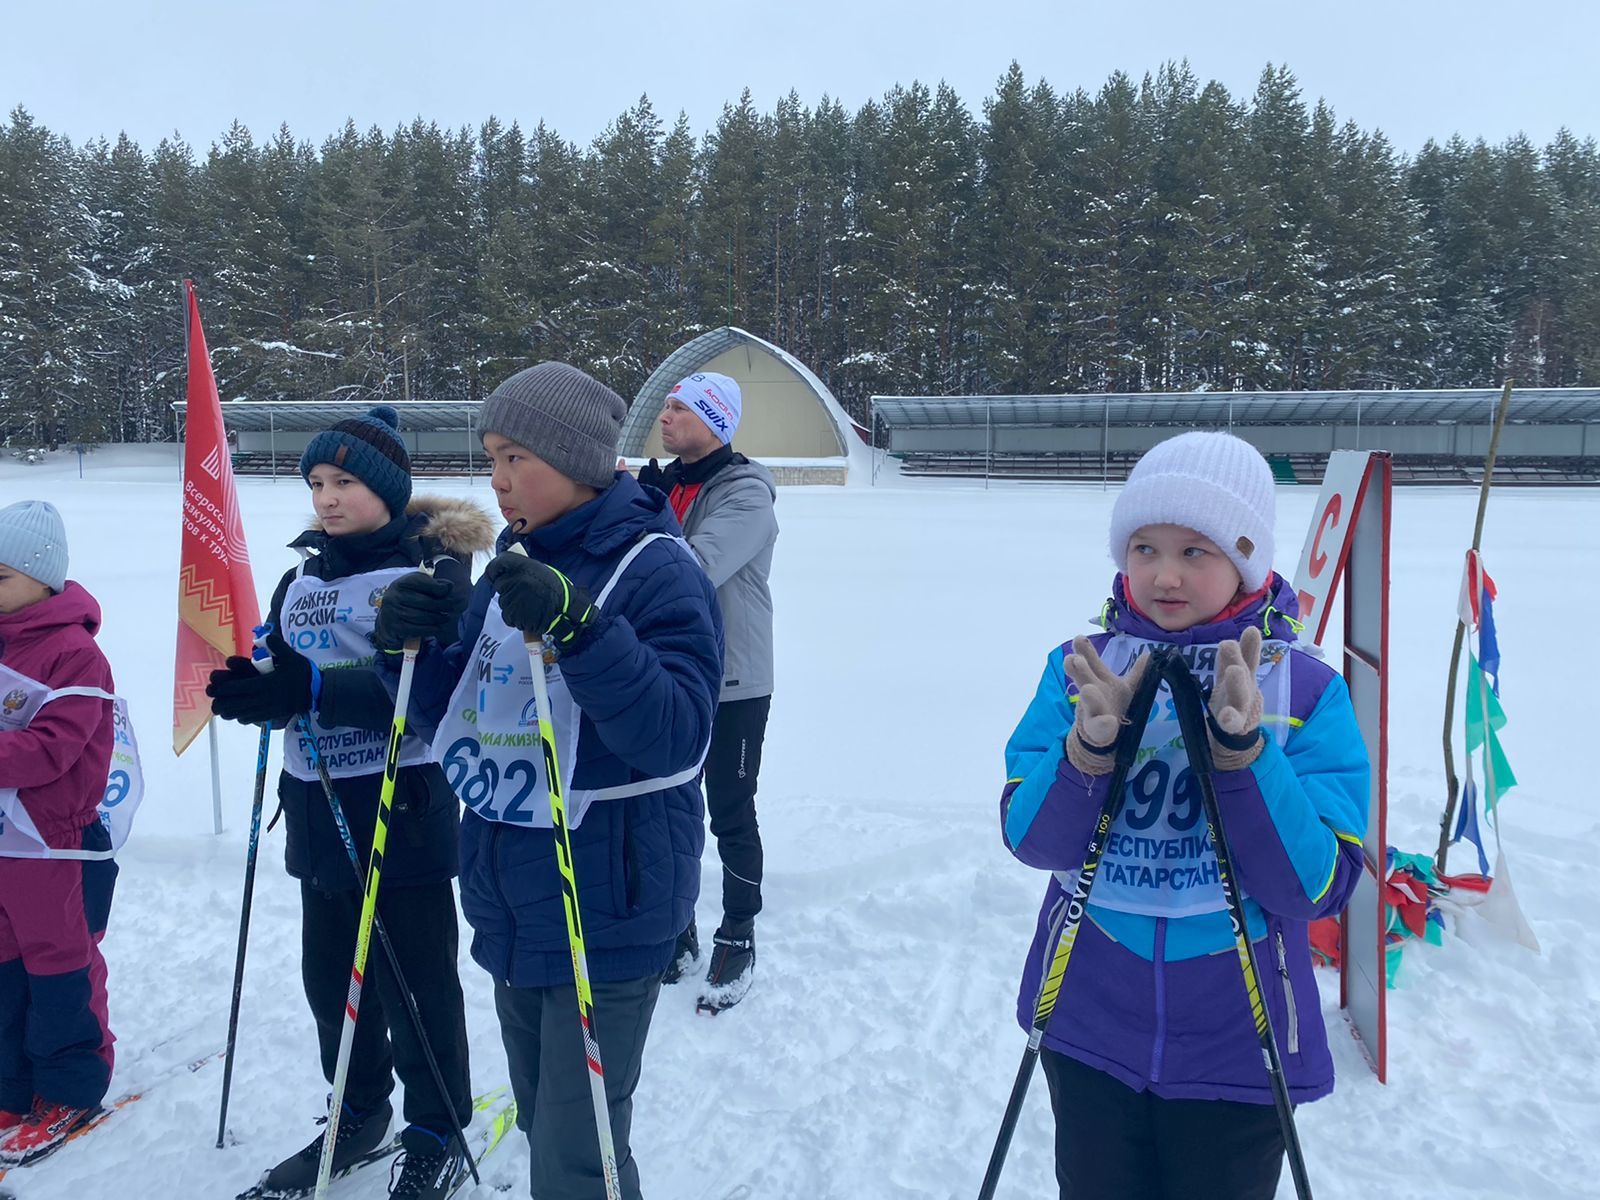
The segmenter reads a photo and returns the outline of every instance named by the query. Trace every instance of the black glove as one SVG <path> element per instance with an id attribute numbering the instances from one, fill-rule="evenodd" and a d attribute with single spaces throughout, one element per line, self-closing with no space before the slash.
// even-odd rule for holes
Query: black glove
<path id="1" fill-rule="evenodd" d="M 313 666 L 309 661 L 293 651 L 276 633 L 269 635 L 266 645 L 272 654 L 273 670 L 267 673 L 258 672 L 251 660 L 240 657 L 228 657 L 225 669 L 212 673 L 205 693 L 212 698 L 212 711 L 216 716 L 246 724 L 269 724 L 278 728 L 285 727 L 300 714 L 309 712 L 312 705 Z"/>
<path id="2" fill-rule="evenodd" d="M 665 470 L 661 467 L 655 458 L 651 458 L 647 465 L 641 467 L 638 472 L 637 481 L 640 485 L 652 487 L 666 493 L 668 489 Z"/>
<path id="3" fill-rule="evenodd" d="M 382 595 L 373 636 L 373 644 L 381 650 L 394 651 L 401 650 L 408 639 L 433 637 L 444 643 L 455 642 L 460 618 L 466 607 L 468 597 L 465 590 L 456 588 L 448 581 L 417 571 L 402 577 L 389 585 Z"/>
<path id="4" fill-rule="evenodd" d="M 485 571 L 499 598 L 502 614 L 507 623 L 537 638 L 550 635 L 557 652 L 570 653 L 598 615 L 587 592 L 555 569 L 520 554 L 505 552 L 492 559 Z"/>

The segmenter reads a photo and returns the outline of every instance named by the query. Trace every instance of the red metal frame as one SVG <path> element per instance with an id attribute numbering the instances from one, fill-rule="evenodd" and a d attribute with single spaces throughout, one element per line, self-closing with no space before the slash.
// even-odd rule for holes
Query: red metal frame
<path id="1" fill-rule="evenodd" d="M 1353 504 L 1352 524 L 1338 563 L 1332 587 L 1336 588 L 1344 572 L 1370 484 L 1376 473 L 1380 486 L 1382 522 L 1380 631 L 1377 663 L 1368 654 L 1344 644 L 1345 678 L 1350 679 L 1350 659 L 1359 659 L 1377 674 L 1379 697 L 1377 761 L 1375 765 L 1377 796 L 1377 846 L 1387 848 L 1388 696 L 1392 511 L 1392 461 L 1388 454 L 1376 453 L 1369 459 Z M 1387 1083 L 1387 1039 L 1386 936 L 1381 899 L 1386 862 L 1369 862 L 1363 853 L 1364 864 L 1378 885 L 1377 928 L 1373 931 L 1377 952 L 1378 1008 L 1377 1047 L 1368 1049 L 1359 1039 L 1380 1082 Z M 1340 1009 L 1348 1008 L 1347 966 L 1352 946 L 1349 909 L 1341 914 L 1341 948 Z M 1344 618 L 1348 637 L 1353 590 L 1347 585 L 1344 589 Z"/>

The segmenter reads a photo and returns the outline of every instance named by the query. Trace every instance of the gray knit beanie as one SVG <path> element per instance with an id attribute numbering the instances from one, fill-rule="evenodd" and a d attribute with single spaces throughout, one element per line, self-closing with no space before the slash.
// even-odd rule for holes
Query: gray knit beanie
<path id="1" fill-rule="evenodd" d="M 28 500 L 12 504 L 0 510 L 0 563 L 36 580 L 58 593 L 64 588 L 67 579 L 68 561 L 67 541 L 63 521 L 57 509 L 48 502 Z"/>
<path id="2" fill-rule="evenodd" d="M 615 475 L 618 443 L 626 408 L 624 401 L 609 388 L 577 368 L 560 362 L 544 362 L 523 370 L 500 383 L 484 403 L 477 422 L 480 434 L 497 433 L 523 446 L 568 478 L 600 490 L 610 487 Z"/>

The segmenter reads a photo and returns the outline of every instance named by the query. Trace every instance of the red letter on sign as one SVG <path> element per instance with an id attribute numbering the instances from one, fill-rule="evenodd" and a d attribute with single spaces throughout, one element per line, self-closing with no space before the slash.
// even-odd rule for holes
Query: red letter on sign
<path id="1" fill-rule="evenodd" d="M 1328 556 L 1320 550 L 1321 539 L 1331 524 L 1337 524 L 1342 508 L 1342 495 L 1336 492 L 1330 500 L 1319 523 L 1318 530 L 1313 542 L 1310 564 L 1310 572 L 1313 579 L 1318 577 L 1327 564 Z"/>

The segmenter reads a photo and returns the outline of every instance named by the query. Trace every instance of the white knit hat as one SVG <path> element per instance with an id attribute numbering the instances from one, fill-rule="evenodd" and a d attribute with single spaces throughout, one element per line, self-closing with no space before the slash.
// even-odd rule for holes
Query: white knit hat
<path id="1" fill-rule="evenodd" d="M 1227 433 L 1195 431 L 1173 437 L 1148 450 L 1135 465 L 1113 508 L 1110 531 L 1110 553 L 1120 571 L 1127 572 L 1128 542 L 1137 530 L 1148 525 L 1171 524 L 1196 530 L 1216 544 L 1235 565 L 1248 592 L 1258 590 L 1267 580 L 1274 554 L 1275 488 L 1270 465 L 1252 445 Z"/>
<path id="2" fill-rule="evenodd" d="M 12 504 L 0 510 L 0 563 L 36 580 L 58 593 L 65 587 L 68 567 L 67 541 L 63 522 L 58 510 L 48 502 L 30 500 Z"/>
<path id="3" fill-rule="evenodd" d="M 742 397 L 738 383 L 728 376 L 711 372 L 698 372 L 680 381 L 669 394 L 669 399 L 674 398 L 688 406 L 719 438 L 724 445 L 731 444 L 742 416 Z"/>

